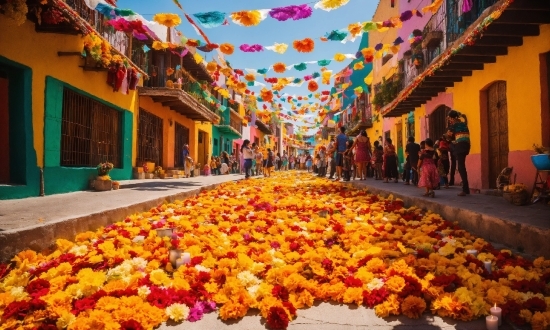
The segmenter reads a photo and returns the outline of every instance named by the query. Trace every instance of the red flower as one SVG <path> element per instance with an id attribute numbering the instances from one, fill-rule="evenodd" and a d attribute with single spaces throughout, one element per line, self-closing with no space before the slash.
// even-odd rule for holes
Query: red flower
<path id="1" fill-rule="evenodd" d="M 140 323 L 139 323 L 133 319 L 122 322 L 120 325 L 121 326 L 121 330 L 143 330 L 143 328 Z"/>
<path id="2" fill-rule="evenodd" d="M 505 304 L 501 306 L 502 310 L 503 317 L 510 316 L 513 314 L 518 314 L 522 307 L 520 304 L 513 300 L 508 300 Z"/>
<path id="3" fill-rule="evenodd" d="M 74 303 L 74 307 L 73 314 L 77 315 L 82 311 L 94 309 L 96 304 L 96 300 L 90 297 L 86 298 L 85 298 L 78 300 L 77 299 Z"/>
<path id="4" fill-rule="evenodd" d="M 529 299 L 523 303 L 523 308 L 528 309 L 533 312 L 545 312 L 547 307 L 546 302 L 538 297 L 534 297 Z"/>
<path id="5" fill-rule="evenodd" d="M 47 294 L 49 292 L 50 284 L 48 281 L 40 278 L 34 280 L 27 285 L 26 290 L 32 297 L 37 298 Z"/>
<path id="6" fill-rule="evenodd" d="M 287 289 L 284 287 L 279 285 L 275 285 L 272 290 L 272 292 L 273 296 L 278 298 L 285 302 L 288 301 L 289 297 L 289 293 Z"/>
<path id="7" fill-rule="evenodd" d="M 289 319 L 287 314 L 283 307 L 271 307 L 269 311 L 267 319 L 267 323 L 270 328 L 275 330 L 278 329 L 285 329 L 287 328 L 289 323 Z"/>
<path id="8" fill-rule="evenodd" d="M 2 316 L 3 319 L 6 320 L 12 317 L 14 317 L 19 320 L 23 320 L 27 314 L 30 310 L 31 307 L 29 303 L 25 301 L 15 301 L 6 306 L 6 307 Z"/>
<path id="9" fill-rule="evenodd" d="M 345 285 L 348 287 L 362 287 L 363 284 L 361 280 L 358 279 L 353 277 L 354 276 L 350 276 L 345 279 Z"/>
<path id="10" fill-rule="evenodd" d="M 283 305 L 291 315 L 296 316 L 296 312 L 297 312 L 296 308 L 294 307 L 292 303 L 285 301 L 284 300 Z"/>
<path id="11" fill-rule="evenodd" d="M 47 324 L 43 323 L 35 330 L 57 330 L 57 326 L 54 324 Z"/>
<path id="12" fill-rule="evenodd" d="M 158 288 L 158 287 L 153 286 L 150 288 L 151 292 L 147 297 L 147 301 L 153 305 L 159 308 L 165 308 L 172 304 L 172 299 L 171 295 L 166 291 L 168 290 Z"/>
<path id="13" fill-rule="evenodd" d="M 292 242 L 290 245 L 290 249 L 291 251 L 295 251 L 299 249 L 300 247 L 299 243 L 295 242 Z"/>
<path id="14" fill-rule="evenodd" d="M 385 300 L 385 298 L 389 296 L 389 292 L 384 288 L 379 288 L 381 289 L 376 289 L 371 291 L 370 293 L 367 291 L 363 291 L 363 304 L 370 308 L 374 308 L 377 305 L 381 303 Z"/>

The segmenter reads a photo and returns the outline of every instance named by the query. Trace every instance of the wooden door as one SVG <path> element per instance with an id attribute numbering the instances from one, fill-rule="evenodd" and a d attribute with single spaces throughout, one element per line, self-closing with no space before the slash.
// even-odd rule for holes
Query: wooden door
<path id="1" fill-rule="evenodd" d="M 441 105 L 432 112 L 429 116 L 429 137 L 434 141 L 439 140 L 447 131 L 447 115 L 451 109 L 445 105 Z"/>
<path id="2" fill-rule="evenodd" d="M 140 108 L 138 120 L 137 145 L 138 150 L 137 155 L 137 164 L 139 165 L 144 162 L 151 162 L 155 163 L 155 166 L 162 166 L 163 134 L 163 122 L 162 118 L 156 116 Z"/>
<path id="3" fill-rule="evenodd" d="M 508 154 L 509 150 L 508 133 L 507 101 L 506 98 L 506 81 L 499 81 L 492 84 L 487 90 L 488 132 L 489 141 L 488 146 L 489 170 L 489 188 L 496 188 L 496 180 L 502 169 L 508 166 Z"/>
<path id="4" fill-rule="evenodd" d="M 174 161 L 174 167 L 179 168 L 183 168 L 184 164 L 183 152 L 183 148 L 185 144 L 189 144 L 189 129 L 182 125 L 176 122 L 175 125 L 175 138 Z"/>
<path id="5" fill-rule="evenodd" d="M 203 169 L 205 164 L 207 164 L 208 159 L 206 158 L 208 157 L 207 153 L 207 134 L 203 131 L 199 130 L 198 133 L 198 149 L 197 147 L 198 154 L 197 158 L 198 158 L 195 163 L 200 163 L 200 167 L 201 171 Z"/>

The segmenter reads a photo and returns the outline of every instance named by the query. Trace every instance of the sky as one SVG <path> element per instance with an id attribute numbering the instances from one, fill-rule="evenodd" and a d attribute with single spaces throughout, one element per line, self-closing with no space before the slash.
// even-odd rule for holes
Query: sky
<path id="1" fill-rule="evenodd" d="M 309 61 L 315 61 L 323 59 L 332 59 L 336 53 L 355 54 L 359 47 L 360 37 L 354 42 L 341 43 L 336 41 L 321 42 L 319 38 L 330 31 L 345 28 L 351 23 L 363 22 L 371 20 L 378 2 L 374 0 L 351 0 L 344 6 L 328 12 L 315 8 L 311 17 L 297 21 L 289 20 L 282 22 L 268 17 L 257 26 L 251 27 L 243 27 L 230 22 L 230 25 L 207 29 L 201 27 L 211 41 L 218 44 L 229 43 L 235 46 L 234 54 L 225 58 L 233 68 L 240 69 L 250 68 L 255 69 L 268 68 L 276 62 L 282 62 L 288 65 Z M 263 9 L 308 3 L 308 0 L 205 0 L 201 1 L 193 0 L 180 0 L 181 5 L 188 14 L 211 11 L 232 12 L 244 10 Z M 176 13 L 181 15 L 180 9 L 170 0 L 118 0 L 117 4 L 119 8 L 131 9 L 140 14 L 150 21 L 155 13 Z M 272 46 L 275 42 L 288 44 L 289 48 L 285 54 L 280 54 L 267 50 L 257 53 L 244 53 L 237 48 L 242 44 L 260 44 L 264 46 Z M 278 74 L 273 71 L 268 72 L 267 77 L 290 77 L 301 78 L 314 72 L 320 72 L 320 66 L 311 63 L 305 71 L 288 70 L 283 74 Z M 315 50 L 310 53 L 299 53 L 292 48 L 292 41 L 311 37 L 315 42 Z M 177 28 L 187 37 L 193 39 L 202 39 L 184 18 Z M 303 97 L 312 93 L 307 90 L 307 82 L 300 87 L 285 87 L 282 92 Z M 348 60 L 343 62 L 333 62 L 326 68 L 338 72 L 352 61 Z M 215 53 L 200 53 L 207 61 L 211 60 Z M 329 90 L 331 86 L 322 84 L 318 81 L 321 90 Z M 258 92 L 261 87 L 252 87 L 251 90 Z M 316 2 L 311 2 L 309 6 L 313 7 Z"/>

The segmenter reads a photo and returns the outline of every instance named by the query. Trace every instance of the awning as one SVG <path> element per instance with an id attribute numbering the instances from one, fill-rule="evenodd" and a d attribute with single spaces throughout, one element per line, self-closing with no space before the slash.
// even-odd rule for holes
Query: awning
<path id="1" fill-rule="evenodd" d="M 138 92 L 139 96 L 151 97 L 155 103 L 157 102 L 193 120 L 198 121 L 210 122 L 214 124 L 220 122 L 220 117 L 209 109 L 198 100 L 181 89 L 177 89 L 154 87 L 138 87 Z"/>

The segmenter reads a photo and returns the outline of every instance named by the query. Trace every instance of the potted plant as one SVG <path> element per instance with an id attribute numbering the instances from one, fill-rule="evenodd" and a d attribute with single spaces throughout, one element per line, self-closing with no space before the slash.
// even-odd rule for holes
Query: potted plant
<path id="1" fill-rule="evenodd" d="M 96 191 L 107 191 L 112 189 L 112 183 L 111 178 L 108 173 L 114 168 L 113 164 L 109 162 L 104 162 L 97 165 L 96 168 L 98 175 L 94 182 L 93 186 Z"/>
<path id="2" fill-rule="evenodd" d="M 165 177 L 165 172 L 162 168 L 161 166 L 157 166 L 155 169 L 154 174 L 159 178 L 164 179 Z"/>
<path id="3" fill-rule="evenodd" d="M 548 147 L 539 146 L 535 144 L 534 143 L 533 148 L 536 154 L 531 156 L 532 162 L 536 169 L 540 171 L 546 171 L 550 170 L 550 148 Z"/>
<path id="4" fill-rule="evenodd" d="M 120 187 L 120 183 L 117 181 L 112 181 L 112 189 L 114 190 L 118 190 Z"/>

